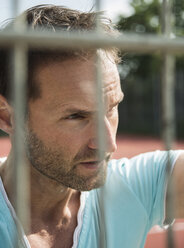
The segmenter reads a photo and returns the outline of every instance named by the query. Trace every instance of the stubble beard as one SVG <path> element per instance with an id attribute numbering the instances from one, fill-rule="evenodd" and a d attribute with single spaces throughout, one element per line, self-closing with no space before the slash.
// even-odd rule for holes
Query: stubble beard
<path id="1" fill-rule="evenodd" d="M 32 130 L 26 131 L 26 146 L 27 156 L 32 166 L 43 175 L 55 181 L 64 186 L 81 191 L 88 191 L 95 188 L 98 188 L 104 185 L 106 179 L 107 169 L 107 164 L 110 158 L 110 155 L 106 156 L 98 168 L 94 173 L 87 175 L 82 174 L 78 168 L 78 164 L 83 161 L 91 160 L 97 157 L 97 151 L 92 149 L 86 148 L 79 152 L 71 162 L 66 154 L 64 157 L 63 151 L 54 150 L 54 149 L 46 146 L 37 136 Z"/>

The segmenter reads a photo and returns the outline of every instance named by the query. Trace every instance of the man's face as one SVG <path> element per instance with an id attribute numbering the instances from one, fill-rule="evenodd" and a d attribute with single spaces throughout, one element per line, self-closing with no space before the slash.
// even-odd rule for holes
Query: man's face
<path id="1" fill-rule="evenodd" d="M 49 178 L 53 179 L 65 186 L 70 187 L 81 191 L 90 190 L 102 186 L 105 182 L 107 163 L 111 155 L 116 149 L 116 136 L 118 121 L 118 104 L 122 99 L 122 92 L 120 86 L 118 71 L 115 64 L 105 55 L 102 60 L 103 98 L 105 105 L 105 112 L 103 118 L 106 140 L 106 149 L 102 160 L 99 159 L 99 149 L 97 133 L 97 125 L 96 116 L 99 110 L 96 101 L 96 88 L 95 75 L 94 58 L 84 61 L 77 59 L 51 63 L 38 67 L 35 73 L 35 81 L 40 85 L 41 91 L 41 97 L 35 100 L 30 100 L 29 105 L 29 117 L 26 131 L 27 147 L 27 156 L 32 165 L 40 172 Z"/>

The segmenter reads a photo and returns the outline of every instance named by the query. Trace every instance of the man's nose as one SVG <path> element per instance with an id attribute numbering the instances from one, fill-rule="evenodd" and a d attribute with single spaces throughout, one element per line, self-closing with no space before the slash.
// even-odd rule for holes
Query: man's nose
<path id="1" fill-rule="evenodd" d="M 88 147 L 92 149 L 102 150 L 106 152 L 112 153 L 116 151 L 117 150 L 116 137 L 116 133 L 113 132 L 113 129 L 109 122 L 107 118 L 105 116 L 104 121 L 104 131 L 104 147 L 99 147 L 99 138 L 97 132 L 97 126 L 95 129 L 95 133 L 92 138 L 91 136 L 89 143 L 88 142 Z"/>

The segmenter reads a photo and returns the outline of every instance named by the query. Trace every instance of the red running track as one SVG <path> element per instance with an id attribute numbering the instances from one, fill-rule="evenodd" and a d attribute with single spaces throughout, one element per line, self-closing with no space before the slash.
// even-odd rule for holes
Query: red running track
<path id="1" fill-rule="evenodd" d="M 136 137 L 130 136 L 125 136 L 121 137 L 118 137 L 117 141 L 118 147 L 117 151 L 115 152 L 113 157 L 116 158 L 127 157 L 129 158 L 135 155 L 145 152 L 156 150 L 164 150 L 164 147 L 162 143 L 159 139 L 151 138 Z M 166 231 L 165 231 L 160 228 L 156 226 L 150 232 L 147 239 L 146 243 L 145 248 L 167 248 L 167 236 Z M 176 221 L 173 227 L 174 232 L 175 244 L 174 248 L 184 248 L 184 219 L 181 219 Z M 0 157 L 6 156 L 8 153 L 10 149 L 10 143 L 8 139 L 6 138 L 1 138 L 0 141 Z M 174 146 L 175 149 L 184 149 L 184 141 L 182 142 L 177 142 Z"/>

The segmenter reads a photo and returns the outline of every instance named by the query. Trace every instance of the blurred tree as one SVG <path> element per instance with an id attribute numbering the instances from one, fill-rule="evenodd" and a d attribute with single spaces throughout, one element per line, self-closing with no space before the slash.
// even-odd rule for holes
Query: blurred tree
<path id="1" fill-rule="evenodd" d="M 173 11 L 175 19 L 174 33 L 178 36 L 184 36 L 184 1 L 182 0 L 175 0 L 174 3 L 173 7 Z"/>
<path id="2" fill-rule="evenodd" d="M 160 18 L 161 9 L 161 5 L 159 0 L 132 0 L 131 5 L 134 9 L 134 13 L 129 17 L 119 16 L 117 24 L 117 28 L 124 33 L 126 31 L 136 33 L 158 34 L 161 33 Z M 159 71 L 160 65 L 160 60 L 158 55 L 129 55 L 124 55 L 122 52 L 122 66 L 121 75 L 123 79 L 130 75 L 133 76 L 135 74 L 144 78 L 150 77 L 150 75 L 154 74 Z"/>
<path id="3" fill-rule="evenodd" d="M 120 116 L 120 127 L 119 131 L 157 135 L 159 135 L 160 125 L 160 87 L 161 63 L 162 65 L 160 54 L 146 55 L 124 54 L 122 51 L 122 62 L 119 66 L 120 76 L 123 83 L 123 89 L 128 96 L 124 103 L 120 108 L 121 115 Z M 132 0 L 131 2 L 134 12 L 131 16 L 127 17 L 120 15 L 117 22 L 118 29 L 122 32 L 132 32 L 140 34 L 142 33 L 151 34 L 161 34 L 161 28 L 160 24 L 161 14 L 161 0 Z M 173 35 L 182 36 L 184 33 L 184 0 L 175 0 L 173 7 L 174 19 L 175 24 L 173 31 Z M 182 69 L 184 66 L 184 58 L 177 56 L 176 63 L 177 72 L 180 72 L 180 79 L 182 78 L 181 73 Z M 182 124 L 184 123 L 184 119 L 183 117 Z"/>
<path id="4" fill-rule="evenodd" d="M 119 16 L 118 26 L 119 30 L 124 31 L 128 31 L 138 33 L 158 33 L 160 30 L 159 20 L 160 18 L 160 5 L 159 0 L 148 1 L 142 0 L 132 0 L 131 5 L 132 6 L 134 10 L 134 14 L 126 18 L 123 15 Z"/>

